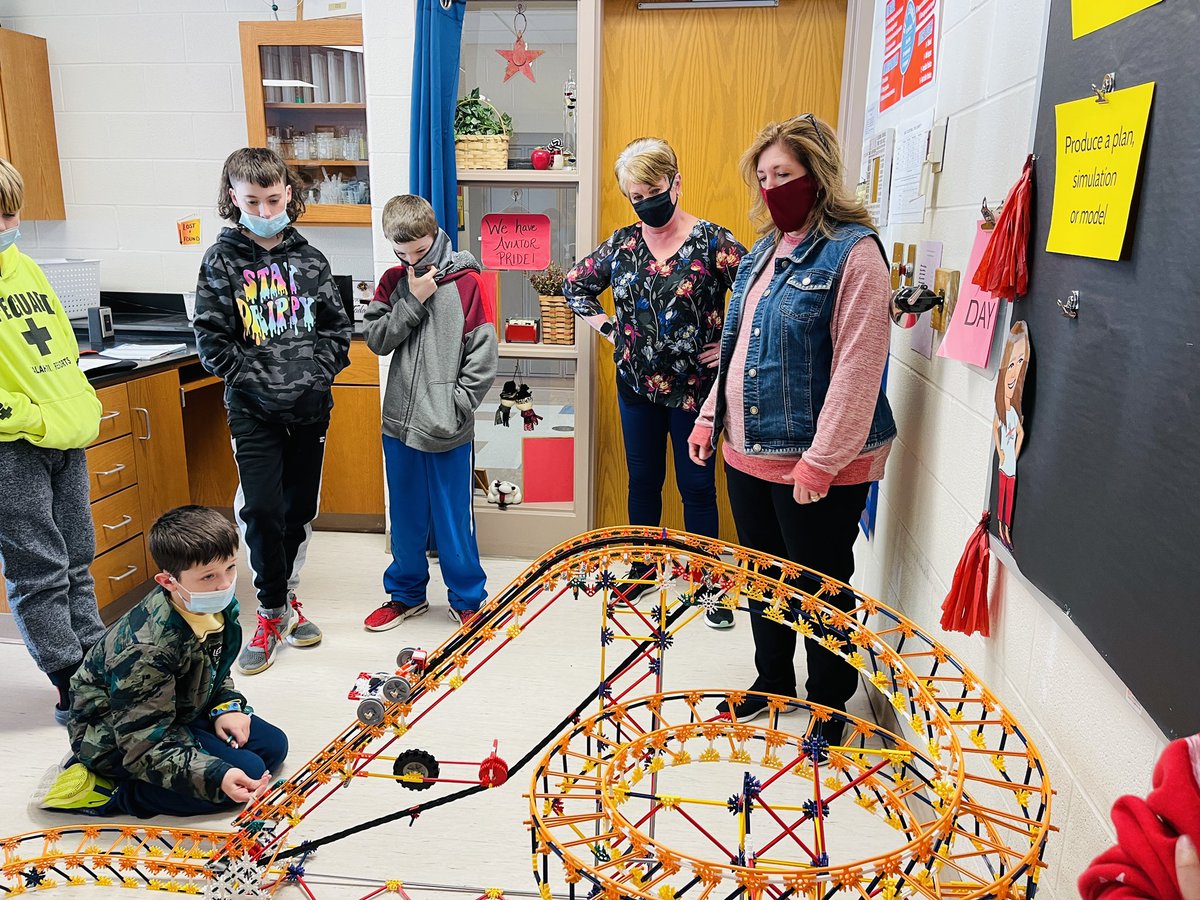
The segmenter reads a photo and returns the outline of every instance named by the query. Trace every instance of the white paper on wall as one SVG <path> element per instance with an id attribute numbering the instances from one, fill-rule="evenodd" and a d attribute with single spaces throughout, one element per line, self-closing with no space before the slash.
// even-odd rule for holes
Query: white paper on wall
<path id="1" fill-rule="evenodd" d="M 895 130 L 889 128 L 875 135 L 868 145 L 866 180 L 867 184 L 866 206 L 878 228 L 885 228 L 888 223 L 890 190 L 892 171 L 895 135 Z"/>
<path id="2" fill-rule="evenodd" d="M 933 124 L 934 109 L 930 107 L 919 115 L 903 124 L 897 131 L 891 187 L 889 221 L 894 224 L 919 224 L 924 222 L 925 208 L 925 198 L 921 192 L 921 178 L 923 165 L 927 155 L 930 132 Z"/>
<path id="3" fill-rule="evenodd" d="M 934 283 L 936 270 L 941 264 L 943 253 L 943 242 L 921 240 L 918 245 L 915 283 L 923 284 L 932 289 Z M 917 322 L 911 330 L 911 346 L 913 350 L 928 359 L 932 359 L 937 332 L 931 327 L 932 313 L 924 313 L 917 317 Z"/>

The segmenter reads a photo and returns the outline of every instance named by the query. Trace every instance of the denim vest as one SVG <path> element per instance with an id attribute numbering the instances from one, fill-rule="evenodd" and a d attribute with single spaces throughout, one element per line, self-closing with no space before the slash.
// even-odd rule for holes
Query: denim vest
<path id="1" fill-rule="evenodd" d="M 846 260 L 853 247 L 866 236 L 873 239 L 886 259 L 884 248 L 873 231 L 859 224 L 840 224 L 831 239 L 813 232 L 787 257 L 777 259 L 772 279 L 756 307 L 749 337 L 745 371 L 733 374 L 743 379 L 743 408 L 746 448 L 734 448 L 752 454 L 799 455 L 810 448 L 831 380 L 833 352 L 831 321 Z M 733 286 L 722 335 L 713 439 L 714 448 L 724 424 L 726 410 L 725 381 L 741 324 L 742 307 L 747 293 L 774 254 L 775 238 L 769 235 L 759 240 L 742 260 Z M 895 422 L 881 384 L 864 452 L 880 447 L 896 435 Z"/>

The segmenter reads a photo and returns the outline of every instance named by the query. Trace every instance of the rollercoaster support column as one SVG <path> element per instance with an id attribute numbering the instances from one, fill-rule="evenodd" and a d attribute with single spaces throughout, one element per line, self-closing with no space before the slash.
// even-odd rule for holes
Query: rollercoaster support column
<path id="1" fill-rule="evenodd" d="M 658 632 L 665 637 L 656 642 L 656 666 L 655 689 L 656 693 L 663 693 L 663 674 L 665 662 L 665 655 L 668 648 L 666 639 L 667 631 L 667 614 L 666 591 L 662 560 L 658 560 L 656 564 L 656 574 L 660 587 L 658 593 Z M 650 792 L 653 797 L 658 797 L 658 772 L 651 771 Z M 656 816 L 651 815 L 647 831 L 649 836 L 653 841 L 655 834 Z M 654 812 L 656 801 L 650 800 L 650 811 Z M 651 715 L 657 718 L 652 710 Z"/>

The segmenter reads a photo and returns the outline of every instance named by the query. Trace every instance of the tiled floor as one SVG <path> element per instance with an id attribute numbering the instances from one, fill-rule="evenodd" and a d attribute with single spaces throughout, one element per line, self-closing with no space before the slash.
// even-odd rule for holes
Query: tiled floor
<path id="1" fill-rule="evenodd" d="M 386 560 L 381 536 L 319 533 L 312 543 L 302 593 L 306 612 L 325 629 L 325 642 L 312 649 L 285 648 L 274 667 L 257 677 L 237 679 L 260 715 L 282 726 L 291 738 L 291 766 L 312 756 L 354 718 L 354 703 L 345 696 L 360 669 L 388 669 L 400 646 L 417 645 L 432 649 L 454 628 L 445 613 L 445 594 L 434 565 L 429 591 L 431 613 L 380 635 L 363 631 L 361 618 L 383 598 L 379 580 Z M 569 595 L 558 602 L 483 671 L 407 735 L 402 746 L 422 748 L 443 759 L 482 760 L 498 737 L 500 755 L 515 762 L 597 684 L 599 653 L 600 598 L 573 600 Z M 530 838 L 522 824 L 528 815 L 528 769 L 502 787 L 423 814 L 415 824 L 393 823 L 323 848 L 307 864 L 308 873 L 342 877 L 317 889 L 318 900 L 362 897 L 368 890 L 343 879 L 403 879 L 415 898 L 447 895 L 418 885 L 446 885 L 506 888 L 511 898 L 536 889 L 530 874 Z M 31 795 L 47 766 L 68 751 L 65 730 L 52 723 L 52 690 L 19 645 L 2 644 L 0 654 L 6 696 L 0 712 L 0 837 L 73 821 L 28 807 Z M 751 675 L 751 638 L 747 620 L 741 617 L 735 630 L 715 633 L 698 622 L 684 630 L 668 658 L 665 688 L 726 688 L 747 686 Z M 386 779 L 356 779 L 305 822 L 295 837 L 312 840 L 429 798 L 446 786 L 418 795 Z M 829 845 L 834 861 L 862 859 L 898 845 L 902 836 L 849 802 L 830 822 Z M 663 774 L 681 789 L 704 790 L 723 798 L 740 784 L 742 767 L 727 764 Z M 491 591 L 498 591 L 524 568 L 519 561 L 487 560 Z M 861 690 L 852 711 L 870 719 Z M 736 830 L 733 817 L 720 817 L 714 827 Z M 188 823 L 223 828 L 227 817 Z M 803 714 L 781 720 L 803 730 Z M 249 595 L 250 577 L 242 572 L 242 595 Z M 673 833 L 678 823 L 663 823 L 664 833 Z M 243 627 L 252 628 L 252 614 L 245 614 Z"/>

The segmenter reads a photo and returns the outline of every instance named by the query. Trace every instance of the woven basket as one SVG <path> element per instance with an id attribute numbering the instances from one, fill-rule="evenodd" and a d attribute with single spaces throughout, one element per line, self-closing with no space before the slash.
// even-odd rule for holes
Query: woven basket
<path id="1" fill-rule="evenodd" d="M 456 164 L 459 169 L 508 169 L 508 155 L 509 135 L 463 135 L 456 138 L 455 143 Z"/>
<path id="2" fill-rule="evenodd" d="M 544 344 L 571 345 L 575 344 L 575 315 L 562 296 L 538 296 L 541 316 L 541 339 Z"/>

